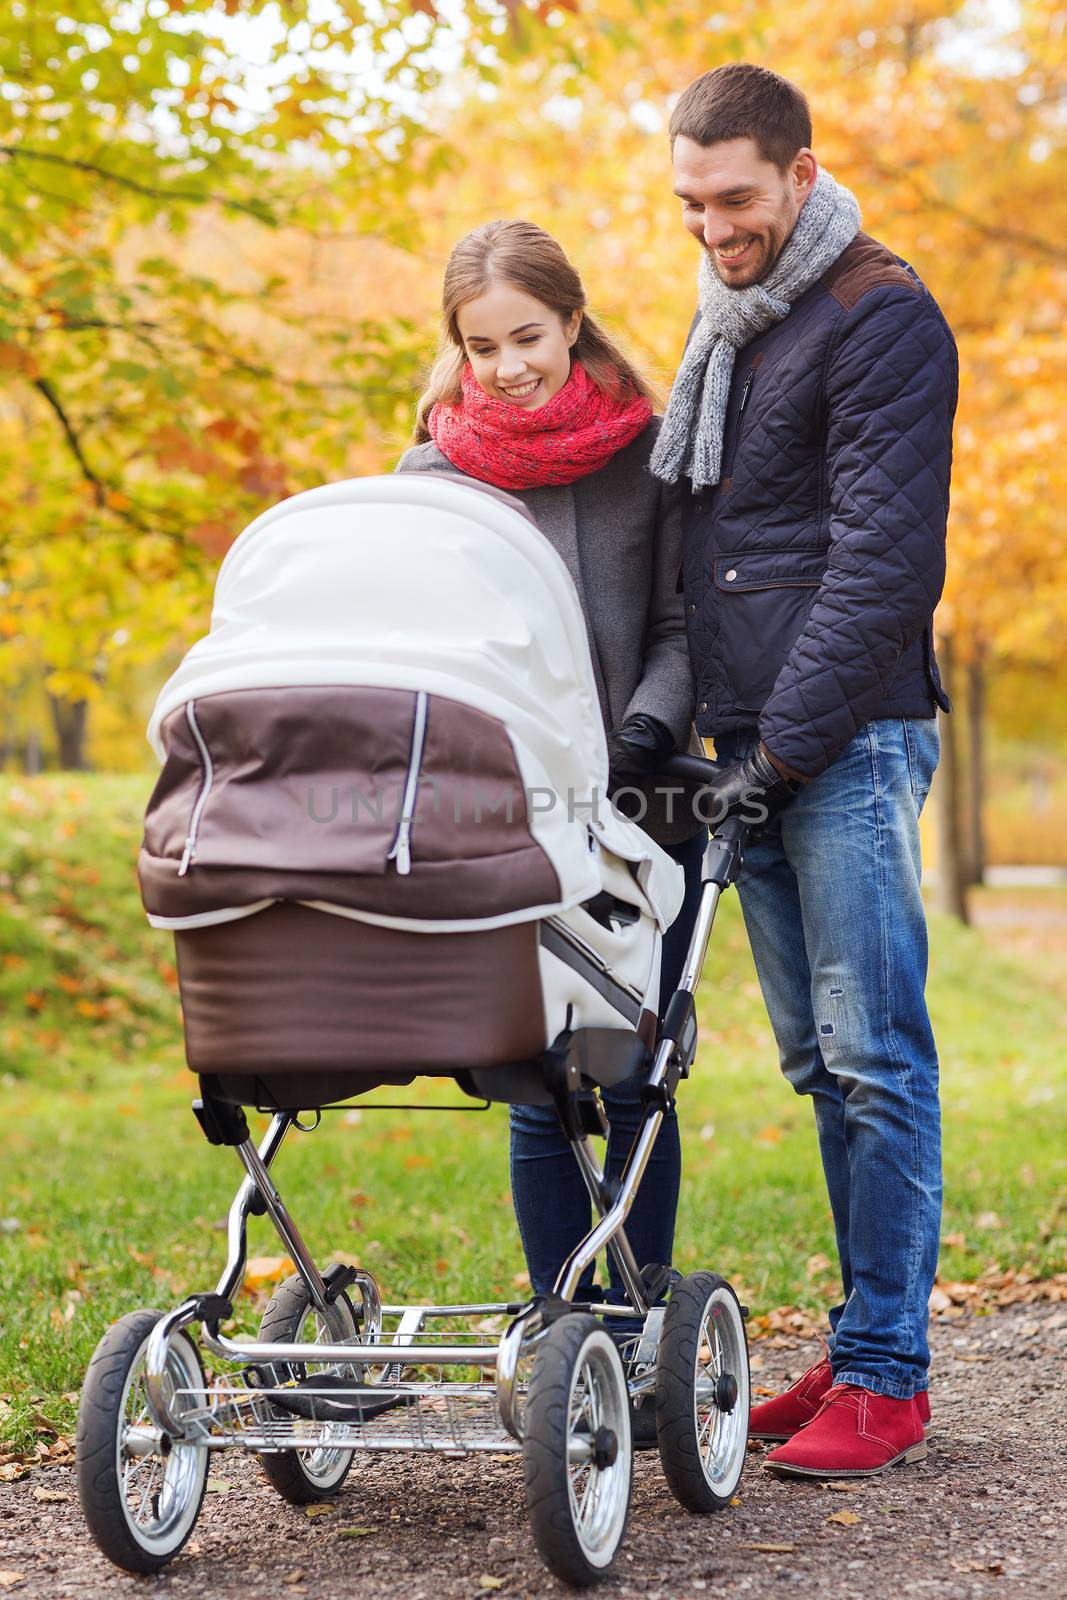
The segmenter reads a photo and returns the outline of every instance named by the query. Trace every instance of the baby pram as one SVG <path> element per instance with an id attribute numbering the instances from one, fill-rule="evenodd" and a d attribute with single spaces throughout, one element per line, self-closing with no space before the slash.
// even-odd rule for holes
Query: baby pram
<path id="1" fill-rule="evenodd" d="M 174 931 L 188 1062 L 201 1079 L 195 1111 L 209 1141 L 234 1148 L 247 1174 L 229 1210 L 227 1264 L 216 1287 L 167 1312 L 132 1312 L 106 1333 L 87 1372 L 78 1423 L 79 1494 L 92 1533 L 109 1558 L 131 1571 L 157 1571 L 187 1540 L 200 1510 L 210 1451 L 233 1447 L 257 1453 L 271 1482 L 293 1503 L 315 1502 L 341 1487 L 356 1450 L 521 1451 L 533 1532 L 546 1563 L 564 1580 L 584 1585 L 608 1571 L 625 1530 L 632 1471 L 631 1407 L 653 1408 L 662 1464 L 675 1495 L 696 1512 L 728 1504 L 743 1467 L 750 1403 L 743 1310 L 723 1278 L 636 1261 L 623 1227 L 665 1112 L 695 1056 L 695 990 L 719 896 L 738 868 L 742 829 L 728 822 L 707 850 L 702 906 L 683 981 L 657 1030 L 660 937 L 681 903 L 680 871 L 654 843 L 606 802 L 607 755 L 582 611 L 564 565 L 519 508 L 455 480 L 403 476 L 347 482 L 301 494 L 266 512 L 235 542 L 219 573 L 211 626 L 160 693 L 148 734 L 164 765 L 147 812 L 139 874 L 151 923 Z M 269 1172 L 288 1131 L 370 1087 L 443 1076 L 482 1100 L 555 1105 L 599 1220 L 562 1268 L 552 1294 L 513 1304 L 385 1306 L 372 1274 L 348 1265 L 319 1270 Z M 297 1271 L 273 1296 L 255 1341 L 223 1333 L 245 1273 L 247 1218 L 268 1213 Z M 620 1185 L 606 1182 L 592 1140 L 607 1131 L 597 1089 L 648 1071 L 645 1120 Z M 622 1306 L 577 1299 L 581 1274 L 606 1247 L 628 1292 Z M 242 1111 L 250 1105 L 273 1113 L 258 1149 Z M 215 1370 L 210 1383 L 187 1329 L 196 1323 Z M 701 776 L 705 764 L 677 757 L 675 771 Z"/>

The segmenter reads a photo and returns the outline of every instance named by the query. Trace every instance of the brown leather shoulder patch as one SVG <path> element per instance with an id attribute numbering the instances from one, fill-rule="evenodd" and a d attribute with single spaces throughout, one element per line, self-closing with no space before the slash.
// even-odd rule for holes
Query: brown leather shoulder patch
<path id="1" fill-rule="evenodd" d="M 917 291 L 918 284 L 884 245 L 861 232 L 847 247 L 822 277 L 820 281 L 845 310 L 851 310 L 868 290 L 885 285 L 904 286 Z"/>

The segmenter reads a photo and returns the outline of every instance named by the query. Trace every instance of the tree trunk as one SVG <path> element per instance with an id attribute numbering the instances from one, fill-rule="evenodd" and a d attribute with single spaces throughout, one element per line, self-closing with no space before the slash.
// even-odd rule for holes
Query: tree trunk
<path id="1" fill-rule="evenodd" d="M 941 910 L 964 923 L 968 922 L 966 899 L 966 872 L 963 854 L 963 838 L 960 826 L 960 781 L 955 718 L 938 711 L 941 740 L 941 757 L 936 788 L 939 856 L 939 905 Z M 954 674 L 951 641 L 947 638 L 940 642 L 938 654 L 943 684 L 950 698 L 953 694 Z"/>
<path id="2" fill-rule="evenodd" d="M 984 726 L 985 713 L 984 670 L 981 654 L 977 653 L 968 668 L 967 681 L 968 715 L 968 750 L 966 800 L 968 857 L 968 884 L 979 885 L 984 882 L 986 863 L 984 828 L 985 773 Z"/>
<path id="3" fill-rule="evenodd" d="M 86 743 L 88 703 L 85 699 L 74 702 L 67 701 L 49 694 L 49 700 L 58 747 L 58 765 L 64 770 L 87 770 Z"/>
<path id="4" fill-rule="evenodd" d="M 42 770 L 43 765 L 40 736 L 36 727 L 31 727 L 27 735 L 25 747 L 24 768 L 27 776 L 37 776 Z"/>

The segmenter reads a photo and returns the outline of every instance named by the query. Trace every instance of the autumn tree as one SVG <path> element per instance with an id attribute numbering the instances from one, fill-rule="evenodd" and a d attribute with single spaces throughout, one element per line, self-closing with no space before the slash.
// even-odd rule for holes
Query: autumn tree
<path id="1" fill-rule="evenodd" d="M 0 359 L 7 382 L 0 432 L 7 682 L 28 682 L 47 668 L 50 692 L 74 702 L 203 627 L 208 570 L 233 534 L 265 501 L 328 476 L 389 466 L 404 437 L 419 374 L 432 344 L 441 266 L 456 236 L 493 215 L 526 215 L 555 231 L 580 265 L 594 301 L 665 392 L 694 306 L 696 259 L 671 198 L 665 128 L 671 99 L 697 72 L 734 58 L 763 61 L 803 85 L 813 107 L 817 156 L 860 197 L 866 227 L 915 265 L 943 306 L 960 344 L 962 377 L 946 597 L 938 619 L 962 671 L 1036 662 L 1052 675 L 1064 669 L 1064 350 L 1067 125 L 1062 118 L 1065 36 L 1052 0 L 1028 0 L 1014 16 L 927 0 L 851 0 L 833 9 L 805 0 L 725 13 L 688 0 L 529 4 L 424 0 L 288 4 L 46 1 L 10 4 L 0 30 L 0 61 L 12 90 L 0 104 Z M 327 290 L 326 263 L 342 260 L 350 280 Z"/>
<path id="2" fill-rule="evenodd" d="M 441 73 L 426 52 L 436 24 L 396 3 L 367 7 L 228 0 L 218 7 L 173 0 L 11 0 L 0 19 L 0 368 L 5 382 L 0 414 L 0 578 L 3 600 L 0 678 L 13 705 L 42 683 L 54 712 L 61 759 L 72 765 L 84 760 L 85 707 L 119 667 L 127 671 L 202 629 L 211 563 L 255 510 L 297 488 L 343 473 L 353 442 L 392 416 L 414 382 L 411 325 L 387 306 L 339 322 L 310 315 L 290 282 L 286 252 L 293 243 L 356 237 L 411 248 L 420 230 L 404 192 L 439 175 L 448 150 L 409 110 Z"/>

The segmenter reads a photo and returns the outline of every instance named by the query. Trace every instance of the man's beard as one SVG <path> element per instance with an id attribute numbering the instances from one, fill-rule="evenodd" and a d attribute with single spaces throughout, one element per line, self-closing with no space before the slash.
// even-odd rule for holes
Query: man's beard
<path id="1" fill-rule="evenodd" d="M 746 276 L 740 281 L 731 281 L 730 276 L 722 271 L 714 249 L 705 244 L 713 269 L 725 287 L 740 289 L 751 287 L 764 281 L 774 268 L 795 225 L 795 220 L 783 219 L 771 226 L 765 239 L 756 240 L 764 254 L 764 260 L 755 276 Z"/>

